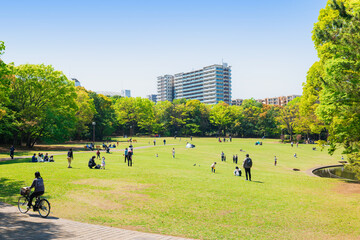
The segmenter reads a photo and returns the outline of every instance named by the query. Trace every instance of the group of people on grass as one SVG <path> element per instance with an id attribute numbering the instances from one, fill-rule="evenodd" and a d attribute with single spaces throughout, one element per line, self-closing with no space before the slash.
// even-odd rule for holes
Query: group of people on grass
<path id="1" fill-rule="evenodd" d="M 30 161 L 35 162 L 54 162 L 54 159 L 52 155 L 49 157 L 48 153 L 45 154 L 45 157 L 43 153 L 38 153 L 38 154 L 37 156 L 35 152 L 32 157 L 32 160 Z"/>
<path id="2" fill-rule="evenodd" d="M 91 170 L 92 168 L 97 169 L 104 169 L 105 171 L 105 158 L 104 156 L 102 157 L 101 166 L 100 164 L 96 164 L 95 159 L 97 157 L 93 156 L 92 156 L 89 161 L 88 164 L 88 166 Z"/>
<path id="3" fill-rule="evenodd" d="M 245 171 L 246 179 L 251 181 L 251 172 L 250 170 L 252 166 L 252 160 L 249 156 L 249 154 L 246 154 L 246 157 L 243 162 L 243 167 Z M 234 172 L 234 176 L 241 176 L 241 170 L 236 165 Z M 216 164 L 218 163 L 214 162 L 211 166 L 211 170 L 214 174 L 215 172 Z M 224 153 L 222 152 L 221 156 L 223 160 L 223 157 Z"/>
<path id="4" fill-rule="evenodd" d="M 124 154 L 124 162 L 128 164 L 129 167 L 132 167 L 133 153 L 133 146 L 131 145 L 130 144 L 129 148 L 125 148 L 124 152 L 123 156 Z"/>
<path id="5" fill-rule="evenodd" d="M 228 141 L 224 136 L 223 141 L 222 141 L 220 137 L 218 138 L 218 142 L 224 142 L 229 141 L 227 142 L 232 142 L 232 138 L 230 135 Z"/>

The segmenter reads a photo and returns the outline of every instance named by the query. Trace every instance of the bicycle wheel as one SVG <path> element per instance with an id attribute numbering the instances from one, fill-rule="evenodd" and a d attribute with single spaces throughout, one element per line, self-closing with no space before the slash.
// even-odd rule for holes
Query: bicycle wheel
<path id="1" fill-rule="evenodd" d="M 28 200 L 25 196 L 21 196 L 18 201 L 18 208 L 20 212 L 24 214 L 25 213 L 27 213 L 29 209 L 28 208 Z"/>
<path id="2" fill-rule="evenodd" d="M 38 205 L 38 211 L 41 217 L 45 218 L 49 215 L 50 211 L 50 203 L 45 199 L 41 199 Z"/>

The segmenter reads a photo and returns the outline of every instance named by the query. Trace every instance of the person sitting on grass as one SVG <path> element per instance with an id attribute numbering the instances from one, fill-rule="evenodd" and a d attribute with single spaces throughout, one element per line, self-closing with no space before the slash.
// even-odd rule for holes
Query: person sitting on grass
<path id="1" fill-rule="evenodd" d="M 34 192 L 30 195 L 30 198 L 28 204 L 28 208 L 31 208 L 32 204 L 32 201 L 34 197 L 37 197 L 43 195 L 45 190 L 43 179 L 41 177 L 39 171 L 35 172 L 35 180 L 34 178 L 32 185 L 28 189 L 35 188 Z"/>
<path id="2" fill-rule="evenodd" d="M 93 157 L 89 160 L 88 165 L 90 169 L 91 169 L 96 166 L 95 160 L 95 156 L 91 156 Z"/>
<path id="3" fill-rule="evenodd" d="M 236 165 L 234 172 L 234 176 L 241 176 L 241 171 Z"/>
<path id="4" fill-rule="evenodd" d="M 42 155 L 40 152 L 38 155 L 37 161 L 39 162 L 43 162 L 44 161 L 42 157 Z"/>
<path id="5" fill-rule="evenodd" d="M 47 152 L 44 157 L 44 162 L 48 162 L 49 161 L 49 157 Z"/>
<path id="6" fill-rule="evenodd" d="M 54 162 L 53 155 L 51 155 L 49 159 L 49 162 Z"/>
<path id="7" fill-rule="evenodd" d="M 36 153 L 34 153 L 34 155 L 32 157 L 32 162 L 37 162 Z"/>

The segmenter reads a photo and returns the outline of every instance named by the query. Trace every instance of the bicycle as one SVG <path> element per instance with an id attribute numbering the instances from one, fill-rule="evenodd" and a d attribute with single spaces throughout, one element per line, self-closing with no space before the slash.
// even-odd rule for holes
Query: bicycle
<path id="1" fill-rule="evenodd" d="M 49 201 L 46 199 L 39 196 L 36 197 L 35 205 L 33 205 L 33 212 L 38 211 L 41 217 L 45 218 L 49 215 L 51 207 Z M 28 203 L 30 199 L 30 189 L 28 188 L 21 188 L 20 194 L 23 196 L 19 197 L 18 204 L 18 208 L 20 212 L 24 214 L 28 212 L 31 209 L 29 208 L 28 207 Z"/>

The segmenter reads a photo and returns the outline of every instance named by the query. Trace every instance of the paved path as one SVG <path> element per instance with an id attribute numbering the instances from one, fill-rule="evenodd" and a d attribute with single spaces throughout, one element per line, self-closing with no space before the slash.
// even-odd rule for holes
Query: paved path
<path id="1" fill-rule="evenodd" d="M 16 207 L 0 202 L 0 239 L 13 240 L 27 240 L 34 239 L 38 240 L 59 239 L 96 240 L 110 239 L 131 240 L 180 240 L 185 239 L 176 237 L 134 231 L 96 225 L 77 222 L 58 218 L 50 216 L 47 218 L 41 218 L 38 213 L 30 211 L 26 214 L 21 214 Z"/>

